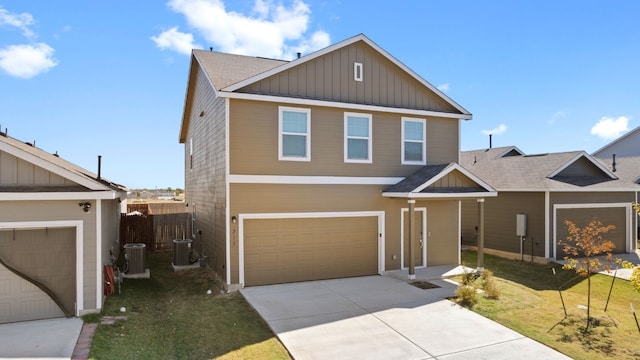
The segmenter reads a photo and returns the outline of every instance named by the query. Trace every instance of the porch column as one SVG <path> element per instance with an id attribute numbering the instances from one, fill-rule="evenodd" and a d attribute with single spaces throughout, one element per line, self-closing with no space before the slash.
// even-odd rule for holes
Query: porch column
<path id="1" fill-rule="evenodd" d="M 484 198 L 480 199 L 477 199 L 478 207 L 478 230 L 477 253 L 477 272 L 482 273 L 484 269 L 484 205 L 485 199 Z"/>
<path id="2" fill-rule="evenodd" d="M 415 261 L 414 257 L 415 249 L 415 240 L 414 242 L 415 234 L 415 223 L 414 219 L 415 205 L 415 200 L 408 200 L 409 208 L 408 215 L 409 227 L 409 231 L 408 238 L 409 244 L 408 251 L 409 261 L 408 280 L 415 280 Z"/>

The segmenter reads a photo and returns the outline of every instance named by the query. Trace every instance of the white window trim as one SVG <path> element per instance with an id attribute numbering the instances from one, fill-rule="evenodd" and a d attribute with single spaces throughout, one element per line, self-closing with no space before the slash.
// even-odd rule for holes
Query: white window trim
<path id="1" fill-rule="evenodd" d="M 349 112 L 344 112 L 344 163 L 372 163 L 372 115 L 370 114 L 359 113 Z M 368 159 L 349 159 L 348 154 L 348 139 L 366 139 L 368 143 Z M 368 137 L 350 136 L 348 134 L 348 119 L 351 115 L 353 117 L 368 118 Z"/>
<path id="2" fill-rule="evenodd" d="M 363 80 L 363 64 L 358 62 L 354 62 L 354 81 L 362 82 Z"/>
<path id="3" fill-rule="evenodd" d="M 426 149 L 426 119 L 418 118 L 402 117 L 401 128 L 401 164 L 406 165 L 426 165 L 426 158 L 427 154 Z M 422 161 L 409 161 L 405 160 L 405 122 L 419 122 L 423 124 L 422 158 Z M 411 142 L 418 142 L 416 141 L 408 140 Z"/>
<path id="4" fill-rule="evenodd" d="M 289 107 L 279 106 L 278 125 L 278 160 L 285 161 L 311 161 L 311 126 L 310 122 L 311 116 L 311 111 L 309 108 L 305 108 Z M 286 135 L 283 133 L 282 124 L 283 122 L 282 115 L 284 111 L 301 112 L 306 113 L 307 117 L 306 149 L 306 157 L 283 156 L 283 135 Z M 295 135 L 300 135 L 302 134 L 296 133 Z"/>

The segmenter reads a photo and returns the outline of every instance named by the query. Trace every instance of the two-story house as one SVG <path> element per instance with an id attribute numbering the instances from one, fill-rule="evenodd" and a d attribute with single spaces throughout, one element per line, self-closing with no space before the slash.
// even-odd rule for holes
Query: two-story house
<path id="1" fill-rule="evenodd" d="M 194 50 L 192 54 L 179 141 L 185 145 L 185 183 L 186 203 L 193 215 L 194 249 L 204 255 L 230 291 L 246 286 L 378 274 L 406 267 L 411 278 L 416 267 L 460 264 L 460 216 L 462 199 L 482 204 L 482 198 L 497 195 L 493 189 L 459 165 L 461 123 L 472 118 L 470 113 L 365 36 L 359 35 L 292 61 L 285 61 L 199 50 Z"/>

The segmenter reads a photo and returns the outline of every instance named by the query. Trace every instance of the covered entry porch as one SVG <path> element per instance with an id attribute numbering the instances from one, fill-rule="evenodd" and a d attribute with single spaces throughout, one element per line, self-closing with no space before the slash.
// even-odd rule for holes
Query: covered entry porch
<path id="1" fill-rule="evenodd" d="M 460 207 L 459 202 L 463 200 L 476 200 L 478 205 L 478 270 L 483 271 L 484 215 L 484 198 L 497 196 L 497 191 L 458 164 L 450 163 L 451 164 L 427 165 L 382 193 L 382 197 L 406 199 L 407 207 L 403 211 L 403 233 L 402 237 L 403 251 L 402 267 L 407 269 L 409 281 L 416 278 L 416 267 L 426 266 L 426 256 L 424 248 L 429 240 L 430 231 L 422 226 L 420 212 L 426 216 L 429 202 L 438 201 L 453 201 L 457 203 L 457 217 L 448 221 L 455 221 L 454 228 L 457 247 L 459 252 L 460 244 Z"/>

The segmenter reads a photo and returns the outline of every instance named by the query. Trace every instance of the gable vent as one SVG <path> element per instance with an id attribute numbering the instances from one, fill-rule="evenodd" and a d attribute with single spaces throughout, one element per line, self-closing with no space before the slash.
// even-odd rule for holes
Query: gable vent
<path id="1" fill-rule="evenodd" d="M 354 81 L 357 81 L 362 82 L 363 80 L 363 65 L 362 63 L 354 62 Z"/>

